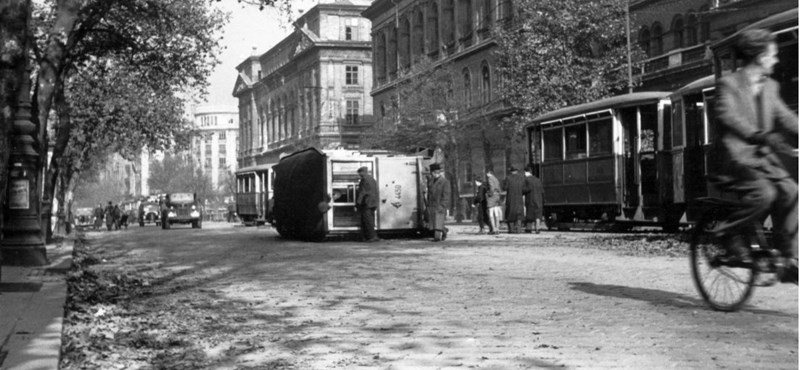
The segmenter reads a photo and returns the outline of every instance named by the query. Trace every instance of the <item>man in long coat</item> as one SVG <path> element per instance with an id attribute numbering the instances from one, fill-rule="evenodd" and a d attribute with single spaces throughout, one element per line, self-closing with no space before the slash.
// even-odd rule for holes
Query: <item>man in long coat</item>
<path id="1" fill-rule="evenodd" d="M 114 206 L 113 206 L 111 201 L 109 201 L 107 206 L 105 208 L 104 212 L 107 229 L 109 231 L 111 231 L 116 222 L 114 218 Z"/>
<path id="2" fill-rule="evenodd" d="M 433 182 L 430 191 L 429 207 L 431 224 L 434 231 L 434 240 L 437 241 L 446 239 L 448 229 L 445 226 L 445 219 L 447 211 L 450 206 L 451 190 L 449 181 L 444 175 L 441 165 L 435 163 L 430 165 L 430 170 L 433 176 Z"/>
<path id="3" fill-rule="evenodd" d="M 509 169 L 509 174 L 503 184 L 503 188 L 506 192 L 506 213 L 505 218 L 508 223 L 509 233 L 519 233 L 521 228 L 521 224 L 524 217 L 524 202 L 523 195 L 525 191 L 525 180 L 515 167 L 511 166 Z"/>
<path id="4" fill-rule="evenodd" d="M 539 178 L 533 175 L 533 165 L 527 164 L 525 170 L 525 187 L 527 191 L 525 194 L 525 232 L 528 233 L 534 232 L 538 234 L 540 229 L 540 224 L 543 214 L 543 196 L 544 192 L 543 185 Z"/>
<path id="5" fill-rule="evenodd" d="M 376 180 L 370 175 L 367 167 L 361 167 L 356 171 L 361 178 L 359 183 L 356 198 L 356 207 L 360 215 L 361 235 L 363 240 L 367 242 L 372 242 L 379 241 L 375 227 L 375 213 L 379 203 L 379 195 Z"/>

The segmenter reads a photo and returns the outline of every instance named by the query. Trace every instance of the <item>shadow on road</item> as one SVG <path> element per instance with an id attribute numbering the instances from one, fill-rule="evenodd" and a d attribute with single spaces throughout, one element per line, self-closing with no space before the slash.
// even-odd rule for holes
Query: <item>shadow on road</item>
<path id="1" fill-rule="evenodd" d="M 571 289 L 602 296 L 631 299 L 647 302 L 654 305 L 666 305 L 678 308 L 701 308 L 710 309 L 704 301 L 698 298 L 692 297 L 682 294 L 654 289 L 623 286 L 618 285 L 598 284 L 586 282 L 570 282 L 569 284 Z M 763 315 L 767 315 L 785 317 L 793 317 L 793 315 L 783 312 L 771 310 L 758 309 L 751 306 L 747 306 L 740 311 Z"/>

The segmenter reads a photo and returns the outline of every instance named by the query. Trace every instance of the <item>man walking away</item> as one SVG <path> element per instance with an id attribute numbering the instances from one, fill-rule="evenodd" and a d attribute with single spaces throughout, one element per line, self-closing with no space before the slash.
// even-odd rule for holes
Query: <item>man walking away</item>
<path id="1" fill-rule="evenodd" d="M 491 229 L 490 234 L 498 234 L 500 229 L 500 221 L 502 218 L 502 211 L 500 198 L 501 190 L 500 181 L 494 175 L 492 170 L 487 170 L 486 174 L 488 190 L 486 194 L 486 205 L 489 218 L 490 228 Z"/>
<path id="2" fill-rule="evenodd" d="M 377 184 L 374 178 L 370 175 L 367 167 L 361 167 L 356 171 L 361 178 L 358 187 L 356 201 L 356 209 L 360 216 L 361 234 L 363 241 L 370 242 L 379 241 L 375 227 L 375 212 L 379 202 L 379 198 Z"/>
<path id="3" fill-rule="evenodd" d="M 100 230 L 102 226 L 103 222 L 104 214 L 104 210 L 102 204 L 98 204 L 96 208 L 95 208 L 93 212 L 94 220 L 94 229 L 96 230 Z"/>
<path id="4" fill-rule="evenodd" d="M 113 206 L 111 201 L 109 201 L 107 207 L 106 205 L 104 213 L 107 229 L 109 231 L 111 231 L 114 224 L 114 206 Z"/>
<path id="5" fill-rule="evenodd" d="M 445 218 L 450 205 L 451 191 L 449 182 L 444 175 L 441 165 L 435 163 L 430 165 L 430 170 L 433 176 L 433 182 L 431 186 L 429 206 L 430 206 L 431 219 L 432 227 L 434 231 L 434 241 L 446 240 L 448 230 L 445 226 Z"/>
<path id="6" fill-rule="evenodd" d="M 525 168 L 525 187 L 527 192 L 525 194 L 525 232 L 530 234 L 533 230 L 538 235 L 540 228 L 540 221 L 543 215 L 543 196 L 544 192 L 543 185 L 539 178 L 533 175 L 533 164 L 528 164 Z"/>
<path id="7" fill-rule="evenodd" d="M 509 169 L 510 175 L 504 180 L 503 188 L 506 192 L 506 220 L 508 223 L 509 233 L 519 233 L 521 228 L 521 223 L 524 218 L 524 203 L 523 194 L 525 191 L 525 180 L 515 167 L 511 166 Z"/>
<path id="8" fill-rule="evenodd" d="M 484 234 L 484 225 L 488 225 L 489 233 L 493 234 L 494 230 L 488 214 L 487 201 L 487 194 L 490 190 L 488 184 L 484 183 L 482 178 L 479 176 L 475 176 L 474 180 L 476 189 L 475 196 L 473 200 L 473 206 L 475 209 L 476 218 L 479 226 L 479 234 Z"/>

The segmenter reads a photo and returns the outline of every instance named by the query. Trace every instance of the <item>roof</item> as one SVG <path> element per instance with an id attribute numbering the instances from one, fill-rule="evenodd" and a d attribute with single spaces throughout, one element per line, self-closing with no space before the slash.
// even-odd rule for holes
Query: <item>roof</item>
<path id="1" fill-rule="evenodd" d="M 566 118 L 582 114 L 620 107 L 636 105 L 649 102 L 654 102 L 668 97 L 671 92 L 659 92 L 639 92 L 615 96 L 608 98 L 583 104 L 563 108 L 540 116 L 533 120 L 532 124 L 559 119 Z"/>
<path id="2" fill-rule="evenodd" d="M 786 29 L 798 29 L 798 8 L 794 8 L 783 12 L 778 13 L 751 24 L 745 27 L 733 34 L 713 44 L 711 48 L 715 50 L 728 45 L 732 45 L 743 31 L 748 30 L 762 28 L 770 30 L 774 32 Z"/>
<path id="3" fill-rule="evenodd" d="M 684 95 L 691 92 L 700 91 L 715 86 L 716 78 L 713 74 L 698 79 L 678 89 L 672 93 L 673 96 L 677 96 Z"/>
<path id="4" fill-rule="evenodd" d="M 259 171 L 262 170 L 269 169 L 275 164 L 271 163 L 268 163 L 270 164 L 265 164 L 257 165 L 239 169 L 236 172 L 236 174 Z"/>

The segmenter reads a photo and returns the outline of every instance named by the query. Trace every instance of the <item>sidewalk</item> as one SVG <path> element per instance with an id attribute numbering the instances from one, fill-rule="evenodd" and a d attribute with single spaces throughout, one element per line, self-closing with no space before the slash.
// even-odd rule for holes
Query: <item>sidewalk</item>
<path id="1" fill-rule="evenodd" d="M 50 264 L 46 266 L 30 267 L 2 266 L 2 275 L 0 279 L 0 370 L 11 370 L 30 369 L 43 370 L 58 369 L 64 309 L 67 292 L 65 277 L 71 266 L 73 243 L 73 239 L 64 239 L 61 243 L 47 246 L 47 254 Z"/>

